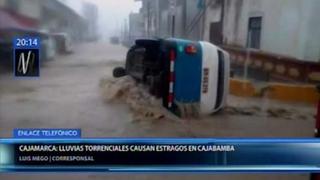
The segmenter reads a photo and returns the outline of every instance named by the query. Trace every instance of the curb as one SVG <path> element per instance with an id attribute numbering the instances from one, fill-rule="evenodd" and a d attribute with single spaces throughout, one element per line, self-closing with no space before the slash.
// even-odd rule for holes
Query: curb
<path id="1" fill-rule="evenodd" d="M 233 95 L 243 97 L 267 97 L 271 99 L 288 102 L 315 104 L 317 103 L 320 96 L 317 90 L 315 85 L 309 85 L 278 83 L 267 83 L 263 88 L 259 88 L 253 85 L 253 83 L 247 80 L 230 79 L 230 93 Z"/>

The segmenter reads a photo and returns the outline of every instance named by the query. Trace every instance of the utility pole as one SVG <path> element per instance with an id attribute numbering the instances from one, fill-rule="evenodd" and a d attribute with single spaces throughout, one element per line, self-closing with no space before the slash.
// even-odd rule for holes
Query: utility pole
<path id="1" fill-rule="evenodd" d="M 151 15 L 150 10 L 150 6 L 151 8 L 150 4 L 150 0 L 147 0 L 147 36 L 149 39 L 150 35 L 150 23 L 151 25 L 150 20 L 151 20 L 150 13 Z"/>
<path id="2" fill-rule="evenodd" d="M 172 23 L 171 36 L 174 37 L 175 37 L 175 15 L 172 15 Z"/>
<path id="3" fill-rule="evenodd" d="M 203 22 L 203 15 L 204 17 L 207 10 L 212 4 L 216 2 L 217 1 L 211 0 L 209 0 L 209 2 L 204 1 L 204 3 L 201 11 L 196 15 L 195 16 L 192 20 L 190 24 L 187 26 L 186 33 L 187 36 L 192 32 L 197 25 L 199 25 L 200 22 Z"/>
<path id="4" fill-rule="evenodd" d="M 124 19 L 124 40 L 123 41 L 126 46 L 128 41 L 129 43 L 130 39 L 130 33 L 129 35 L 130 30 L 128 29 L 127 20 L 128 19 Z"/>
<path id="5" fill-rule="evenodd" d="M 169 8 L 171 16 L 171 37 L 175 37 L 175 17 L 176 11 L 177 1 L 175 0 L 169 0 Z"/>

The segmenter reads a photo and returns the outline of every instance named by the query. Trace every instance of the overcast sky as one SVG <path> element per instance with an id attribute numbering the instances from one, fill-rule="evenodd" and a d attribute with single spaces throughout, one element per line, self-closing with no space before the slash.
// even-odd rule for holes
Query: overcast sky
<path id="1" fill-rule="evenodd" d="M 133 0 L 67 0 L 68 4 L 78 11 L 79 12 L 81 12 L 81 2 L 90 2 L 96 4 L 99 10 L 99 19 L 98 21 L 99 31 L 104 37 L 108 37 L 115 34 L 120 36 L 120 30 L 124 23 L 124 19 L 128 19 L 128 15 L 132 12 L 138 12 L 141 6 L 141 2 L 136 2 Z"/>

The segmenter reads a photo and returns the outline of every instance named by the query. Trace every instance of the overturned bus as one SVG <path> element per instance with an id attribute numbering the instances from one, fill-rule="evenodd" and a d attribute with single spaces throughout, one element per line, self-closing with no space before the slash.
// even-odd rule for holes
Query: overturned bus
<path id="1" fill-rule="evenodd" d="M 197 42 L 186 40 L 172 38 L 163 40 L 144 39 L 136 40 L 135 45 L 131 47 L 127 54 L 126 64 L 125 68 L 121 67 L 115 68 L 113 73 L 114 77 L 121 77 L 126 75 L 130 75 L 137 81 L 146 85 L 149 89 L 150 93 L 159 98 L 162 98 L 163 106 L 178 116 L 184 116 L 184 112 L 187 110 L 195 111 L 200 114 L 209 114 L 214 113 L 220 110 L 225 106 L 227 97 L 229 84 L 230 62 L 228 53 L 213 44 L 206 42 Z"/>

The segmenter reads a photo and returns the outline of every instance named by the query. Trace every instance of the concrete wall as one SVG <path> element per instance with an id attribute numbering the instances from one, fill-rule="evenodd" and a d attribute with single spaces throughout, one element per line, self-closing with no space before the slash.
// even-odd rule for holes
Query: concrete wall
<path id="1" fill-rule="evenodd" d="M 134 41 L 137 38 L 141 38 L 145 36 L 144 27 L 143 15 L 139 13 L 131 13 L 129 16 L 129 37 L 130 41 Z"/>
<path id="2" fill-rule="evenodd" d="M 173 15 L 172 13 L 169 9 L 169 5 L 168 0 L 160 0 L 159 3 L 159 7 L 158 12 L 159 18 L 158 25 L 159 29 L 156 31 L 159 31 L 158 36 L 159 37 L 164 38 L 171 37 L 172 35 L 172 19 Z M 175 25 L 174 29 L 175 33 L 174 36 L 177 38 L 183 38 L 185 33 L 185 29 L 184 31 L 185 25 L 185 1 L 183 0 L 177 0 L 177 4 L 175 12 Z"/>
<path id="3" fill-rule="evenodd" d="M 144 36 L 148 38 L 160 37 L 159 36 L 160 30 L 159 30 L 161 27 L 161 22 L 160 24 L 161 18 L 160 5 L 164 3 L 166 1 L 156 0 L 139 0 L 142 2 L 142 6 L 140 10 L 140 13 L 142 17 L 144 31 L 143 29 L 144 34 L 145 32 Z"/>
<path id="4" fill-rule="evenodd" d="M 261 45 L 261 50 L 268 52 L 295 57 L 296 58 L 311 61 L 319 61 L 320 57 L 320 19 L 318 16 L 318 11 L 320 7 L 320 1 L 316 0 L 309 0 L 305 1 L 299 0 L 225 0 L 224 32 L 223 30 L 225 44 L 234 45 L 245 47 L 247 42 L 248 26 L 248 22 L 250 17 L 262 16 L 262 22 Z"/>
<path id="5" fill-rule="evenodd" d="M 86 40 L 95 40 L 89 32 L 88 27 L 84 18 L 83 18 L 74 11 L 59 1 L 49 0 L 40 0 L 42 7 L 42 12 L 40 21 L 40 25 L 39 29 L 46 32 L 53 32 L 51 33 L 63 32 L 67 33 L 72 39 L 72 40 L 76 42 Z"/>
<path id="6" fill-rule="evenodd" d="M 158 0 L 157 17 L 156 27 L 157 26 L 156 32 L 156 36 L 159 37 L 164 37 L 166 35 L 167 31 L 167 24 L 164 24 L 168 22 L 167 21 L 168 16 L 167 12 L 164 12 L 165 9 L 167 9 L 168 3 L 167 1 L 163 0 Z"/>
<path id="7" fill-rule="evenodd" d="M 216 23 L 221 21 L 221 19 L 222 1 L 212 0 L 207 0 L 206 4 L 207 3 L 208 4 L 212 1 L 216 1 L 211 3 L 213 4 L 209 5 L 209 6 L 205 13 L 204 27 L 204 31 L 203 38 L 205 41 L 210 41 L 210 24 L 212 23 Z"/>
<path id="8" fill-rule="evenodd" d="M 198 19 L 196 18 L 199 14 L 201 10 L 197 6 L 199 0 L 177 0 L 177 4 L 175 12 L 175 32 L 174 37 L 179 38 L 184 38 L 196 40 L 202 39 L 202 24 L 203 26 L 202 18 Z M 170 11 L 169 12 L 168 0 L 160 0 L 159 3 L 159 37 L 171 37 L 172 33 L 172 15 Z M 196 20 L 196 24 L 192 25 L 193 20 Z"/>
<path id="9" fill-rule="evenodd" d="M 186 0 L 186 12 L 187 10 L 186 16 L 187 38 L 193 40 L 202 40 L 203 38 L 203 16 L 200 16 L 201 11 L 202 10 L 198 8 L 198 4 L 199 0 Z"/>
<path id="10" fill-rule="evenodd" d="M 180 1 L 178 1 L 176 9 L 175 20 L 175 32 L 174 37 L 177 38 L 184 38 L 185 36 L 185 6 L 184 2 Z"/>
<path id="11" fill-rule="evenodd" d="M 164 38 L 164 37 L 168 37 L 170 32 L 169 27 L 170 29 L 169 24 L 169 14 L 168 10 L 163 10 L 163 12 L 162 10 L 160 14 L 159 29 L 159 37 Z"/>
<path id="12" fill-rule="evenodd" d="M 144 6 L 147 7 L 149 6 L 149 10 L 147 9 L 145 9 L 144 14 L 144 18 L 146 23 L 145 24 L 145 31 L 149 37 L 153 37 L 157 36 L 158 20 L 158 13 L 159 9 L 158 4 L 159 3 L 158 0 L 148 0 L 149 5 L 146 5 Z"/>
<path id="13" fill-rule="evenodd" d="M 186 4 L 184 0 L 177 0 L 176 3 L 177 6 L 176 7 L 174 17 L 175 15 L 175 19 L 174 36 L 176 38 L 184 38 L 185 36 L 186 17 L 186 16 L 185 12 Z M 170 36 L 171 38 L 172 32 L 172 14 L 169 14 L 168 22 L 169 30 L 168 36 Z"/>
<path id="14" fill-rule="evenodd" d="M 320 1 L 318 0 L 308 0 L 307 9 L 308 12 L 309 10 L 308 16 L 309 14 L 307 25 L 307 29 L 305 33 L 306 37 L 304 49 L 304 59 L 314 60 L 318 60 L 319 63 L 320 61 L 320 20 L 319 15 L 320 5 Z"/>

